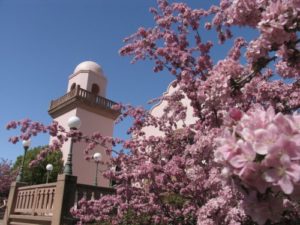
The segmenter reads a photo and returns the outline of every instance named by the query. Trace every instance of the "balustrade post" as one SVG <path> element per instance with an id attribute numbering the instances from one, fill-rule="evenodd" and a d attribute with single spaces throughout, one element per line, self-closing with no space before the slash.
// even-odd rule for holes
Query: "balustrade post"
<path id="1" fill-rule="evenodd" d="M 3 225 L 8 225 L 9 223 L 9 218 L 10 214 L 14 212 L 15 207 L 17 199 L 18 195 L 17 197 L 18 192 L 18 188 L 26 185 L 26 183 L 20 182 L 12 182 L 10 189 L 9 195 L 7 203 L 7 207 L 6 208 L 4 217 L 3 221 Z"/>
<path id="2" fill-rule="evenodd" d="M 60 174 L 59 176 L 58 174 L 56 189 L 54 202 L 53 209 L 53 214 L 52 221 L 51 225 L 58 225 L 73 224 L 72 215 L 71 217 L 70 210 L 71 208 L 74 204 L 75 196 L 77 181 L 77 177 L 75 176 L 68 175 L 64 174 Z"/>
<path id="3" fill-rule="evenodd" d="M 75 96 L 79 96 L 80 89 L 80 85 L 77 85 L 75 89 L 76 89 Z"/>

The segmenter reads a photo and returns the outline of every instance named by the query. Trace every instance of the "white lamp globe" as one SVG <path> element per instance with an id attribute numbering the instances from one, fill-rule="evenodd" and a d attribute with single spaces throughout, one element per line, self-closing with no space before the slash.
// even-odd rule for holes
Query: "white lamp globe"
<path id="1" fill-rule="evenodd" d="M 30 147 L 31 143 L 31 140 L 29 139 L 27 140 L 23 140 L 22 143 L 23 147 L 28 147 L 26 148 Z"/>
<path id="2" fill-rule="evenodd" d="M 76 116 L 73 116 L 69 118 L 68 121 L 68 125 L 70 129 L 79 129 L 79 128 L 81 124 L 80 118 Z"/>
<path id="3" fill-rule="evenodd" d="M 102 156 L 101 153 L 97 152 L 93 155 L 94 160 L 96 161 L 100 161 Z"/>
<path id="4" fill-rule="evenodd" d="M 53 169 L 53 165 L 51 164 L 47 164 L 46 167 L 47 172 L 48 171 L 52 171 Z"/>

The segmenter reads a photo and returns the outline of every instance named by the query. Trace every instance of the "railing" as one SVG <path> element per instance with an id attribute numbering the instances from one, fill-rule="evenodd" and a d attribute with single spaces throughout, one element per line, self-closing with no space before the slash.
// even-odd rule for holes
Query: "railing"
<path id="1" fill-rule="evenodd" d="M 82 199 L 83 198 L 87 200 L 94 200 L 99 199 L 104 195 L 110 194 L 114 194 L 115 192 L 114 188 L 100 187 L 90 185 L 82 184 L 77 184 L 77 186 L 75 194 L 75 198 L 74 207 L 77 208 L 78 201 Z"/>
<path id="2" fill-rule="evenodd" d="M 53 212 L 53 207 L 54 199 L 55 195 L 56 183 L 51 183 L 49 184 L 38 185 L 19 187 L 17 190 L 17 197 L 16 204 L 14 209 L 14 213 L 19 214 L 40 215 L 47 216 L 51 216 Z"/>
<path id="3" fill-rule="evenodd" d="M 58 175 L 57 182 L 53 183 L 39 185 L 23 186 L 27 184 L 23 183 L 13 182 L 11 187 L 6 210 L 3 221 L 4 225 L 36 224 L 43 225 L 50 225 L 73 224 L 77 220 L 69 213 L 72 207 L 77 208 L 78 201 L 84 198 L 87 200 L 93 200 L 98 199 L 103 195 L 116 193 L 115 192 L 114 188 L 91 186 L 93 185 L 77 184 L 77 177 L 63 174 Z"/>
<path id="4" fill-rule="evenodd" d="M 107 109 L 112 109 L 112 106 L 116 104 L 116 103 L 112 101 L 101 96 L 98 96 L 92 93 L 77 86 L 75 88 L 63 96 L 55 100 L 52 100 L 50 105 L 50 109 L 48 110 L 51 110 L 62 104 L 71 100 L 72 99 L 80 99 L 80 100 L 92 105 L 93 105 Z"/>
<path id="5" fill-rule="evenodd" d="M 63 96 L 55 100 L 52 100 L 50 105 L 50 109 L 52 109 L 63 103 L 76 96 L 76 89 L 74 89 L 72 90 Z"/>

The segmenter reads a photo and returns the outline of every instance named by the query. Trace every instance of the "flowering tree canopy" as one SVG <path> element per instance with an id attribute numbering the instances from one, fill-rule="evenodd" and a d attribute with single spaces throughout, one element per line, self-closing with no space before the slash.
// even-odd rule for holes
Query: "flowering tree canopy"
<path id="1" fill-rule="evenodd" d="M 121 104 L 114 107 L 122 112 L 120 119 L 130 116 L 135 120 L 128 132 L 132 137 L 128 140 L 123 140 L 105 137 L 98 133 L 88 137 L 77 131 L 67 132 L 55 122 L 48 126 L 26 120 L 19 122 L 11 122 L 7 128 L 14 128 L 20 125 L 23 134 L 19 137 L 12 137 L 12 142 L 32 136 L 39 132 L 48 132 L 58 138 L 52 147 L 56 149 L 69 137 L 88 142 L 87 152 L 98 144 L 106 146 L 108 155 L 114 151 L 110 166 L 118 166 L 118 170 L 109 169 L 105 173 L 106 177 L 116 181 L 116 194 L 103 197 L 94 201 L 81 201 L 81 207 L 72 212 L 84 223 L 90 221 L 105 221 L 110 224 L 196 224 L 203 225 L 226 224 L 256 224 L 295 223 L 299 218 L 300 164 L 300 117 L 297 111 L 300 106 L 300 50 L 298 32 L 300 28 L 300 0 L 221 0 L 219 4 L 208 9 L 192 9 L 184 3 L 170 3 L 166 0 L 158 0 L 158 7 L 150 9 L 156 24 L 153 28 L 139 28 L 135 34 L 125 39 L 126 45 L 120 51 L 121 55 L 133 56 L 133 62 L 146 59 L 153 61 L 155 73 L 167 69 L 176 79 L 173 85 L 179 90 L 161 99 L 169 103 L 161 117 L 155 117 L 146 110 Z M 220 48 L 233 39 L 233 45 L 224 59 L 214 62 L 211 53 L 211 48 Z M 251 28 L 257 30 L 257 37 L 247 42 L 247 37 L 235 37 L 235 27 Z M 180 103 L 185 97 L 190 100 L 196 123 L 185 125 L 186 108 Z M 164 135 L 158 136 L 146 135 L 144 128 L 150 126 L 157 128 Z M 217 33 L 219 43 L 202 38 L 205 32 Z M 115 151 L 113 147 L 120 144 L 123 150 Z M 179 122 L 184 125 L 178 128 Z"/>
<path id="2" fill-rule="evenodd" d="M 11 162 L 7 160 L 1 159 L 0 164 L 0 197 L 8 198 L 8 195 L 11 183 L 15 180 L 16 176 L 16 171 L 13 171 L 12 168 L 12 164 Z"/>

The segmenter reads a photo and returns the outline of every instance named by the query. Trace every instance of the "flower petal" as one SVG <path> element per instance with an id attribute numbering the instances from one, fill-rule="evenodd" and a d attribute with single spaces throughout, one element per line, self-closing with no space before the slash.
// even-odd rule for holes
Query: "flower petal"
<path id="1" fill-rule="evenodd" d="M 278 182 L 278 183 L 282 190 L 285 194 L 290 194 L 292 193 L 294 189 L 293 185 L 291 181 L 287 175 L 284 175 Z"/>

